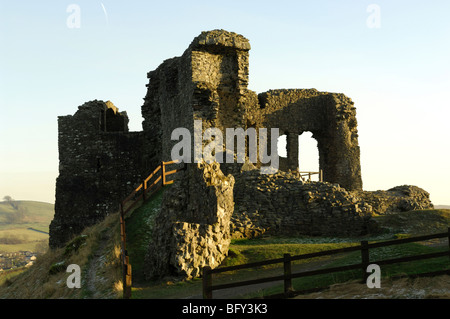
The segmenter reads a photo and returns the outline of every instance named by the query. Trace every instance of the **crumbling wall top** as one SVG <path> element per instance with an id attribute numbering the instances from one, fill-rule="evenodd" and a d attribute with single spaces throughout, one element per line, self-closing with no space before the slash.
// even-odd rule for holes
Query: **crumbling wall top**
<path id="1" fill-rule="evenodd" d="M 204 31 L 191 42 L 190 49 L 193 50 L 197 50 L 203 47 L 228 47 L 248 51 L 252 48 L 251 47 L 248 39 L 241 35 L 236 33 L 223 30 L 216 29 L 211 31 Z"/>
<path id="2" fill-rule="evenodd" d="M 94 100 L 85 103 L 79 106 L 77 112 L 73 115 L 59 116 L 60 124 L 63 121 L 69 121 L 68 130 L 79 129 L 83 128 L 83 131 L 87 131 L 96 132 L 100 131 L 105 132 L 128 132 L 128 127 L 129 119 L 126 111 L 120 112 L 118 108 L 109 100 L 105 102 L 101 100 Z"/>

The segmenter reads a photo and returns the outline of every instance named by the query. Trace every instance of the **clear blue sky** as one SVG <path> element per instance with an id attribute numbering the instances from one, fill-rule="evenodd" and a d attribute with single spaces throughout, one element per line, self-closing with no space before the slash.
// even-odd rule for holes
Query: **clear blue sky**
<path id="1" fill-rule="evenodd" d="M 146 90 L 146 73 L 154 69 L 165 59 L 181 55 L 195 36 L 206 30 L 222 29 L 239 33 L 250 39 L 250 89 L 259 92 L 280 88 L 315 88 L 321 91 L 340 92 L 352 98 L 357 108 L 363 182 L 365 190 L 387 189 L 402 184 L 416 185 L 430 192 L 433 203 L 450 205 L 450 147 L 450 101 L 448 97 L 450 85 L 450 1 L 349 1 L 341 0 L 299 1 L 84 1 L 6 1 L 0 0 L 0 197 L 10 194 L 13 198 L 54 202 L 55 178 L 58 174 L 57 116 L 75 113 L 79 105 L 94 99 L 110 100 L 130 117 L 130 130 L 142 130 L 140 110 Z M 71 3 L 80 7 L 80 28 L 69 28 L 67 21 L 74 11 L 66 12 Z"/>

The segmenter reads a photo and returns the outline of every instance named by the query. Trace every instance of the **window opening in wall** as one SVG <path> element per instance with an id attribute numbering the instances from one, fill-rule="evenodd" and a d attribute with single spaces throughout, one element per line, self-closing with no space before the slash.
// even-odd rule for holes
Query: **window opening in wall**
<path id="1" fill-rule="evenodd" d="M 278 150 L 278 155 L 281 157 L 286 158 L 287 156 L 287 135 L 282 135 L 280 136 L 279 136 L 277 144 Z"/>
<path id="2" fill-rule="evenodd" d="M 104 132 L 124 132 L 128 131 L 127 124 L 128 124 L 128 120 L 126 112 L 119 113 L 117 108 L 109 101 L 106 102 L 107 108 L 100 111 L 100 130 Z"/>
<path id="3" fill-rule="evenodd" d="M 299 169 L 302 173 L 304 171 L 313 172 L 319 172 L 319 153 L 318 149 L 317 140 L 313 137 L 311 132 L 308 131 L 298 136 L 299 144 Z M 311 180 L 315 181 L 319 181 L 319 175 L 315 174 L 317 175 L 312 175 Z"/>

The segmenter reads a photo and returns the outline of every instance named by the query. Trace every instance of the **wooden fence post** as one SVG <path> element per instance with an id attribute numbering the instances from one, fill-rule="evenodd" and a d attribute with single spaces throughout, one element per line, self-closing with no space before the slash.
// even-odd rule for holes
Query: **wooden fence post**
<path id="1" fill-rule="evenodd" d="M 367 268 L 369 264 L 369 256 L 368 241 L 361 241 L 361 254 L 362 264 L 363 278 L 364 282 L 366 282 L 368 277 Z"/>
<path id="2" fill-rule="evenodd" d="M 143 200 L 145 203 L 146 199 L 146 182 L 145 179 L 142 183 L 143 196 Z"/>
<path id="3" fill-rule="evenodd" d="M 165 186 L 166 182 L 165 176 L 166 178 L 165 171 L 165 166 L 164 162 L 161 162 L 162 170 L 162 185 Z"/>
<path id="4" fill-rule="evenodd" d="M 448 240 L 449 252 L 449 259 L 450 257 L 450 227 L 448 227 L 448 238 L 447 236 Z"/>
<path id="5" fill-rule="evenodd" d="M 291 255 L 289 254 L 284 254 L 284 262 L 283 260 L 284 266 L 284 292 L 285 296 L 287 296 L 291 294 L 293 290 L 292 285 L 292 279 L 291 274 L 292 276 L 291 263 Z"/>
<path id="6" fill-rule="evenodd" d="M 203 276 L 202 280 L 203 288 L 203 298 L 206 299 L 212 299 L 212 280 L 211 267 L 207 266 L 206 266 L 204 267 L 203 268 Z"/>
<path id="7" fill-rule="evenodd" d="M 122 266 L 122 274 L 123 292 L 123 299 L 127 299 L 127 275 L 128 271 L 126 261 L 126 257 L 123 257 Z"/>
<path id="8" fill-rule="evenodd" d="M 126 265 L 125 269 L 126 269 L 125 275 L 124 290 L 124 298 L 126 299 L 130 299 L 131 297 L 132 276 L 131 278 L 132 273 L 131 265 L 129 262 L 129 258 L 130 257 L 126 256 Z"/>

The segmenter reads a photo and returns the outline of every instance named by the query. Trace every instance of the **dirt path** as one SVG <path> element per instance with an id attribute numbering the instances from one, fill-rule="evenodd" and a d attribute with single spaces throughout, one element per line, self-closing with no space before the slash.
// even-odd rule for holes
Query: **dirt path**
<path id="1" fill-rule="evenodd" d="M 93 298 L 95 298 L 96 292 L 96 286 L 98 266 L 101 263 L 102 253 L 105 246 L 105 241 L 101 240 L 97 248 L 93 254 L 92 258 L 89 263 L 86 273 L 86 287 L 87 294 Z"/>
<path id="2" fill-rule="evenodd" d="M 99 235 L 98 244 L 93 252 L 91 257 L 86 271 L 85 272 L 84 286 L 85 288 L 86 298 L 99 299 L 106 298 L 108 297 L 105 293 L 104 289 L 100 288 L 105 280 L 101 273 L 103 269 L 102 265 L 106 264 L 105 263 L 106 257 L 106 248 L 108 244 L 111 240 L 111 232 L 104 232 Z"/>

